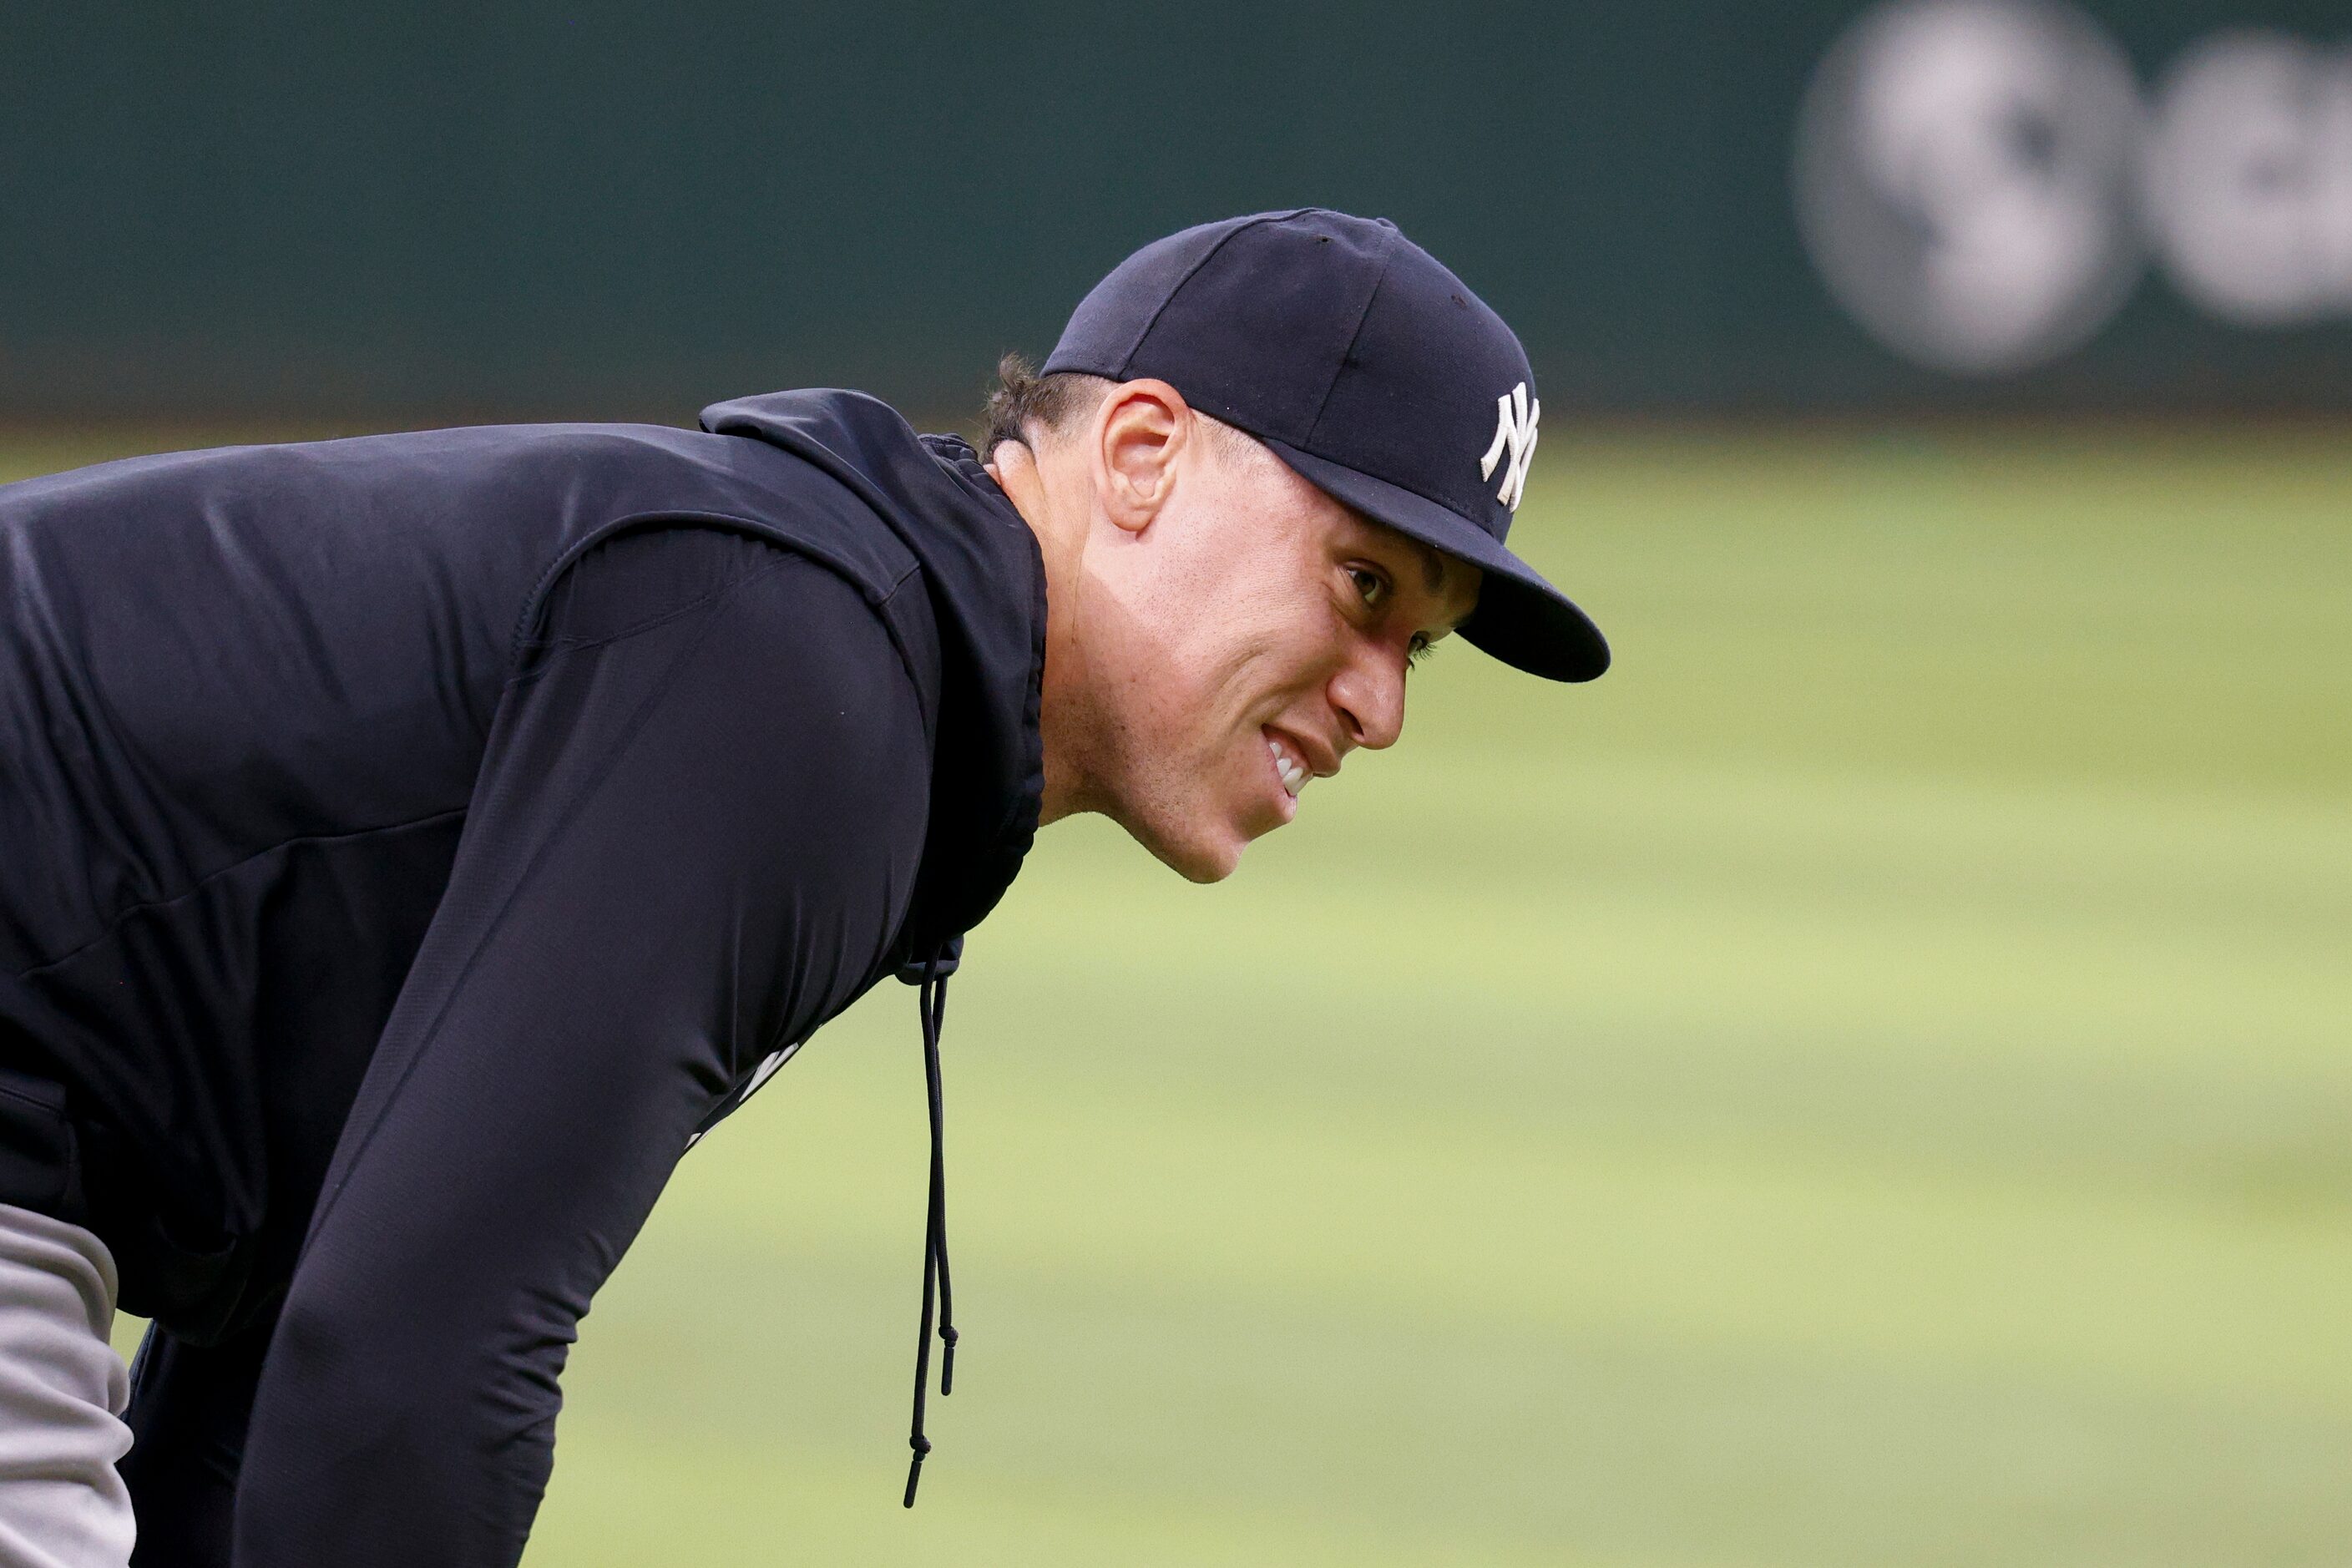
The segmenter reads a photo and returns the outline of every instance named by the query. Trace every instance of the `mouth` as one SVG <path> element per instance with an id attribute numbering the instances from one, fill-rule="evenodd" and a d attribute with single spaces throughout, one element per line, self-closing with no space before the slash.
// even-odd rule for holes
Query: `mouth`
<path id="1" fill-rule="evenodd" d="M 1268 731 L 1264 732 L 1275 772 L 1283 790 L 1290 800 L 1295 801 L 1313 774 L 1303 758 L 1282 738 Z"/>

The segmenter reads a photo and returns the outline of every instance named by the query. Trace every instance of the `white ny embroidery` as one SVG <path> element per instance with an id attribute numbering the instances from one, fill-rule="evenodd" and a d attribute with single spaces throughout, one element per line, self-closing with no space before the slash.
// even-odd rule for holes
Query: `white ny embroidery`
<path id="1" fill-rule="evenodd" d="M 1540 401 L 1530 402 L 1527 384 L 1522 381 L 1509 394 L 1498 397 L 1498 423 L 1494 441 L 1481 460 L 1481 479 L 1490 478 L 1508 447 L 1509 462 L 1496 497 L 1515 512 L 1523 494 L 1531 460 L 1537 444 Z"/>

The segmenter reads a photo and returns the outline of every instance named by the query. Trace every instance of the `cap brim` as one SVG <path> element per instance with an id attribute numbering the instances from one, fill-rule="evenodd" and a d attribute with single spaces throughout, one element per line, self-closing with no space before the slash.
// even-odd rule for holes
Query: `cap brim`
<path id="1" fill-rule="evenodd" d="M 1609 668 L 1610 649 L 1600 629 L 1579 606 L 1493 537 L 1446 507 L 1398 486 L 1300 450 L 1280 440 L 1258 437 L 1290 467 L 1322 490 L 1376 521 L 1480 568 L 1485 576 L 1476 607 L 1459 630 L 1467 642 L 1507 664 L 1539 677 L 1570 683 L 1593 679 Z"/>

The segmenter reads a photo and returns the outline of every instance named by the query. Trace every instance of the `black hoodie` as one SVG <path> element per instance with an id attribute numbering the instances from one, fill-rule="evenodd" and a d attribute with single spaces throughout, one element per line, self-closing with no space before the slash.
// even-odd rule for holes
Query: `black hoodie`
<path id="1" fill-rule="evenodd" d="M 560 1368 L 576 1321 L 637 1229 L 680 1152 L 816 1029 L 883 976 L 938 952 L 989 912 L 1020 866 L 1040 807 L 1044 576 L 1034 537 L 961 441 L 916 435 L 886 405 L 854 393 L 807 391 L 714 405 L 701 430 L 569 425 L 466 429 L 141 458 L 0 488 L 0 1199 L 89 1226 L 116 1256 L 124 1308 L 157 1321 L 133 1380 L 131 1480 L 145 1563 L 226 1563 L 233 1526 L 238 1568 L 512 1563 L 548 1473 Z"/>

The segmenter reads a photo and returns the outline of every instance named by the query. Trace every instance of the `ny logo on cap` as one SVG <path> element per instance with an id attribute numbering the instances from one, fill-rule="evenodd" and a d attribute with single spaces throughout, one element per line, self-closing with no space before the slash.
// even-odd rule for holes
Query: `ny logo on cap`
<path id="1" fill-rule="evenodd" d="M 1509 460 L 1496 498 L 1514 512 L 1523 495 L 1532 455 L 1537 444 L 1541 403 L 1530 401 L 1525 382 L 1516 384 L 1511 393 L 1498 397 L 1498 425 L 1492 443 L 1480 462 L 1482 479 L 1490 478 L 1507 449 Z"/>

